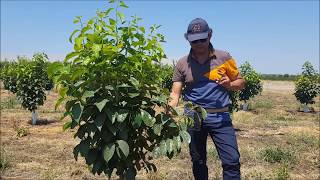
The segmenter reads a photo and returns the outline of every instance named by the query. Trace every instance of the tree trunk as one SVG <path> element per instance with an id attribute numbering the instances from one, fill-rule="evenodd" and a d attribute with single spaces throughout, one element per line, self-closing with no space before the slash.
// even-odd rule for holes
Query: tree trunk
<path id="1" fill-rule="evenodd" d="M 249 110 L 249 104 L 245 101 L 242 107 L 242 110 L 247 111 Z"/>
<path id="2" fill-rule="evenodd" d="M 303 111 L 304 112 L 306 113 L 310 112 L 310 108 L 306 105 L 308 104 L 304 104 Z"/>
<path id="3" fill-rule="evenodd" d="M 32 112 L 32 125 L 35 125 L 36 123 L 38 114 L 37 113 L 34 109 Z"/>

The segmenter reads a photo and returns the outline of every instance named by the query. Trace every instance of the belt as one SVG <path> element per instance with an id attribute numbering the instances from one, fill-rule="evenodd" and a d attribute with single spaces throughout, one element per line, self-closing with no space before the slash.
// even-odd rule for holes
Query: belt
<path id="1" fill-rule="evenodd" d="M 209 108 L 205 109 L 207 113 L 215 113 L 222 112 L 226 112 L 230 109 L 227 107 L 225 107 L 223 108 L 218 109 L 214 108 Z M 194 109 L 198 112 L 201 112 L 201 109 L 199 108 Z"/>

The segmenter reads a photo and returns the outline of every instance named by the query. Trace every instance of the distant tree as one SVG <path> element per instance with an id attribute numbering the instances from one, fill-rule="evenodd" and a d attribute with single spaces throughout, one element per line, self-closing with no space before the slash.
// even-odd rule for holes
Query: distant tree
<path id="1" fill-rule="evenodd" d="M 245 84 L 245 88 L 239 92 L 239 100 L 244 101 L 245 104 L 244 105 L 243 110 L 247 110 L 247 102 L 248 100 L 261 92 L 262 92 L 262 86 L 261 75 L 256 72 L 249 63 L 250 62 L 246 62 L 239 67 L 241 75 L 244 77 L 246 83 Z"/>
<path id="2" fill-rule="evenodd" d="M 313 68 L 312 64 L 308 61 L 307 61 L 303 64 L 302 69 L 302 73 L 295 81 L 295 92 L 294 94 L 297 100 L 302 104 L 304 104 L 304 112 L 309 112 L 310 110 L 308 106 L 308 104 L 313 104 L 315 103 L 314 98 L 320 94 L 320 86 L 319 82 L 320 78 L 319 73 Z"/>

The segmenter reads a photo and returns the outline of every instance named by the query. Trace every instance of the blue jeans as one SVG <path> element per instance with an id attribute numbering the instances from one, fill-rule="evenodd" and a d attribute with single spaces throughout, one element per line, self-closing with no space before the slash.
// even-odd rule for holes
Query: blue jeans
<path id="1" fill-rule="evenodd" d="M 237 141 L 234 129 L 228 112 L 214 113 L 208 113 L 206 120 L 202 120 L 197 112 L 192 113 L 195 122 L 195 126 L 188 129 L 188 131 L 191 137 L 191 142 L 189 146 L 190 153 L 193 165 L 193 173 L 196 180 L 208 180 L 208 170 L 206 162 L 207 158 L 207 150 L 206 152 L 207 138 L 208 134 L 210 135 L 214 143 L 218 153 L 219 157 L 222 162 L 223 174 L 223 180 L 236 180 L 240 179 L 240 164 L 239 160 L 240 156 L 238 149 Z"/>

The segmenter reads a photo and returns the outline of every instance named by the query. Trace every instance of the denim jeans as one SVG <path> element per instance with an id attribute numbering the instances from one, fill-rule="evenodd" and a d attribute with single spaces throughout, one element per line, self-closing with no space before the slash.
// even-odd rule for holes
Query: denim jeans
<path id="1" fill-rule="evenodd" d="M 207 118 L 204 120 L 202 120 L 197 112 L 192 113 L 195 122 L 195 126 L 187 130 L 191 136 L 191 142 L 189 146 L 190 153 L 193 165 L 193 173 L 196 180 L 208 180 L 208 168 L 206 163 L 207 157 L 207 153 L 206 149 L 207 143 L 207 138 L 208 134 L 209 134 L 214 143 L 218 153 L 220 159 L 222 163 L 223 173 L 223 180 L 236 180 L 240 179 L 240 160 L 239 162 L 240 155 L 238 149 L 237 141 L 234 129 L 228 112 L 214 113 L 208 113 Z"/>

